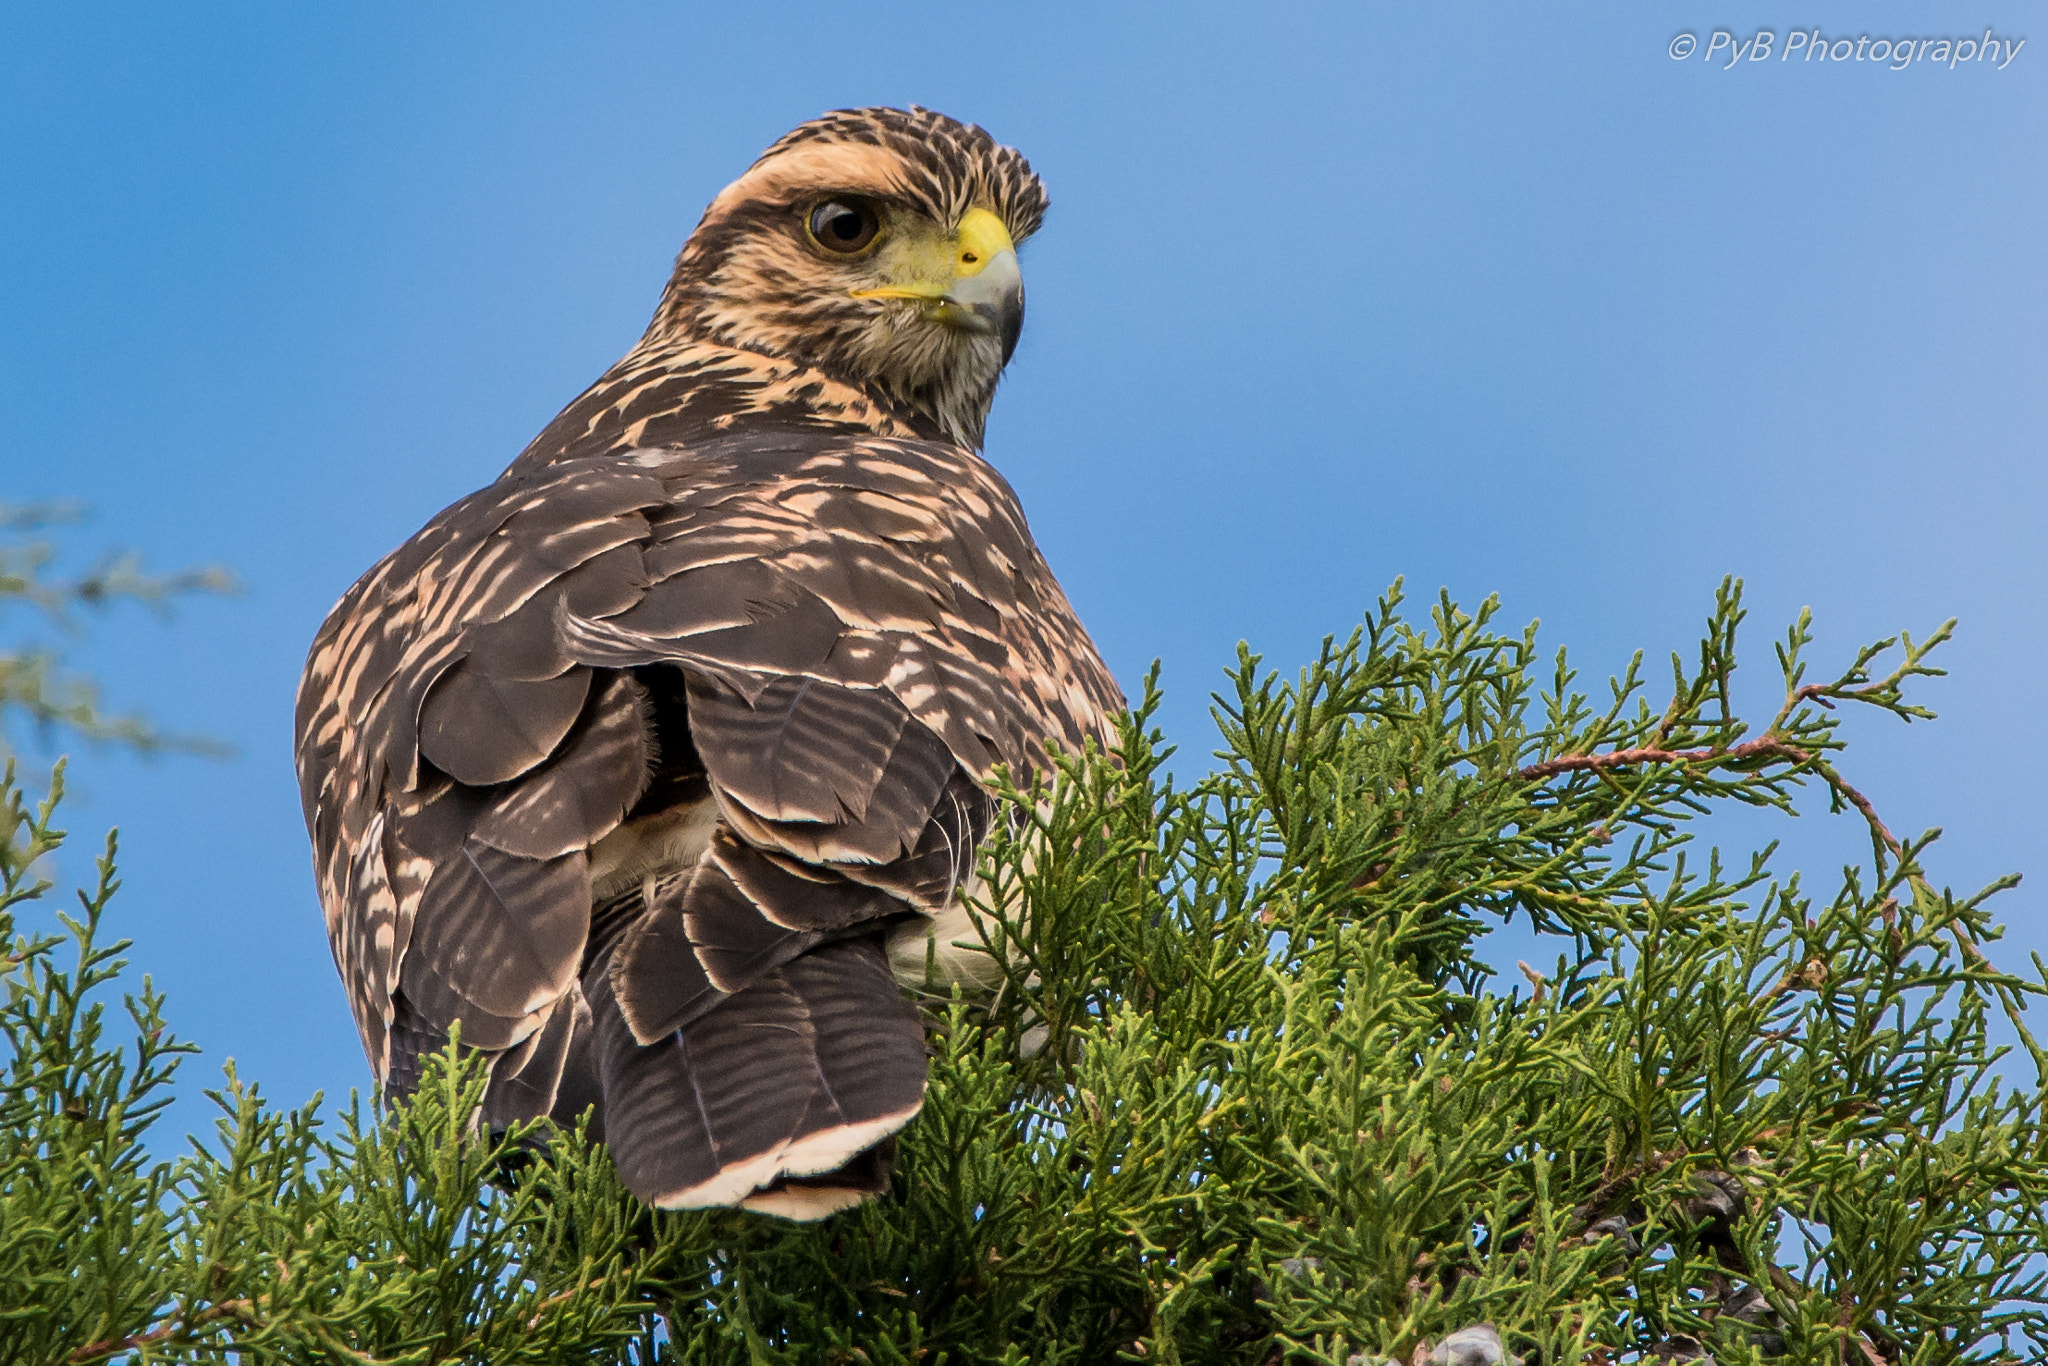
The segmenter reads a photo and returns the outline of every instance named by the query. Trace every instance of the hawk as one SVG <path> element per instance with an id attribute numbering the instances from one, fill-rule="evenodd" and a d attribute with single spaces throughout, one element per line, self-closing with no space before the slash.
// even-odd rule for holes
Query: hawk
<path id="1" fill-rule="evenodd" d="M 660 1208 L 731 1206 L 816 1219 L 885 1188 L 896 1134 L 921 1108 L 927 1066 L 921 1019 L 897 983 L 972 937 L 959 896 L 997 811 L 988 786 L 998 764 L 1029 775 L 1053 744 L 1072 752 L 1105 737 L 1123 698 L 1039 551 L 1010 486 L 978 455 L 990 402 L 1019 336 L 1024 296 L 1015 247 L 1039 227 L 1048 199 L 1024 157 L 981 131 L 928 110 L 841 110 L 794 129 L 714 199 L 682 250 L 652 322 L 637 345 L 548 425 L 493 483 L 445 510 L 348 590 L 317 633 L 298 694 L 295 755 L 328 935 L 375 1076 L 391 1098 L 405 1098 L 451 1031 L 489 1060 L 486 1122 L 591 1117 L 629 1189 Z"/>

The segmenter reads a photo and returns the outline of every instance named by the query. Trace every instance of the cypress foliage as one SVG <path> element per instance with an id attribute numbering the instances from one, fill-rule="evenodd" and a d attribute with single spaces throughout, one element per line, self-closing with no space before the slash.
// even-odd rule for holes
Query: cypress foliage
<path id="1" fill-rule="evenodd" d="M 1291 679 L 1242 651 L 1218 704 L 1218 767 L 1187 785 L 1170 774 L 1151 684 L 1111 755 L 1064 762 L 1050 787 L 1011 794 L 1015 816 L 987 852 L 979 895 L 1000 987 L 929 999 L 932 1083 L 887 1197 L 812 1227 L 728 1212 L 648 1214 L 579 1134 L 474 1131 L 480 1077 L 454 1049 L 402 1112 L 278 1110 L 230 1075 L 217 1135 L 170 1159 L 151 1126 L 181 1052 L 145 979 L 117 1047 L 102 998 L 117 988 L 121 945 L 103 946 L 114 848 L 60 935 L 31 937 L 13 923 L 60 832 L 8 782 L 0 915 L 9 942 L 0 1147 L 0 1360 L 56 1366 L 106 1361 L 810 1363 L 1314 1363 L 1674 1360 L 1931 1363 L 2039 1360 L 2048 1341 L 2046 1063 L 2022 1016 L 2048 982 L 1993 966 L 1987 897 L 1938 890 L 1921 871 L 1928 839 L 1899 840 L 1840 770 L 1842 707 L 1930 716 L 1904 695 L 1948 631 L 1878 643 L 1829 681 L 1807 681 L 1805 618 L 1777 645 L 1784 704 L 1759 726 L 1730 711 L 1740 594 L 1724 585 L 1694 661 L 1653 701 L 1637 662 L 1595 703 L 1534 640 L 1441 600 L 1420 624 L 1404 619 L 1398 593 Z M 1803 784 L 1870 831 L 1871 857 L 1823 894 L 1771 871 L 1768 850 L 1730 861 L 1691 842 L 1694 819 L 1729 802 L 1788 809 Z M 1481 962 L 1484 936 L 1512 919 L 1534 927 L 1554 959 L 1504 988 Z"/>

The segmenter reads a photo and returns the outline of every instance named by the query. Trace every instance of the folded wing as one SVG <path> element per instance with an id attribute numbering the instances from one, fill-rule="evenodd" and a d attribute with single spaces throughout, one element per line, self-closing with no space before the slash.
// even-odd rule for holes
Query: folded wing
<path id="1" fill-rule="evenodd" d="M 998 762 L 1029 772 L 1050 743 L 1070 750 L 1104 735 L 1121 698 L 1036 550 L 1008 488 L 978 457 L 941 443 L 800 434 L 558 463 L 512 475 L 446 511 L 345 595 L 317 638 L 299 696 L 297 760 L 331 943 L 377 1079 L 401 1097 L 452 1029 L 492 1059 L 486 1114 L 494 1124 L 597 1106 L 601 1128 L 634 1190 L 661 1204 L 754 1203 L 785 1214 L 818 1213 L 873 1186 L 878 1146 L 916 1111 L 925 1073 L 920 1030 L 889 979 L 881 935 L 947 906 L 994 814 L 985 784 Z"/>

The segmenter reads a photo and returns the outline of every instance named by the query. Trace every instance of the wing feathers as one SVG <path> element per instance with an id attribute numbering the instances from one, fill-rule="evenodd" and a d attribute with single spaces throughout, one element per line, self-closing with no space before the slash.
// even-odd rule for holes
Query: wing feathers
<path id="1" fill-rule="evenodd" d="M 956 769 L 918 836 L 916 847 L 905 857 L 886 863 L 845 865 L 840 869 L 848 878 L 886 892 L 929 914 L 937 914 L 952 903 L 953 895 L 973 874 L 975 851 L 994 819 L 995 803 L 988 793 Z"/>
<path id="2" fill-rule="evenodd" d="M 747 559 L 689 569 L 655 583 L 636 605 L 618 614 L 617 623 L 636 631 L 676 640 L 708 632 L 742 626 L 791 609 L 797 600 L 792 583 L 763 561 Z"/>
<path id="3" fill-rule="evenodd" d="M 724 689 L 697 684 L 690 688 L 691 729 L 701 756 L 720 789 L 766 819 L 829 822 L 862 817 L 908 719 L 900 704 L 886 694 L 845 688 L 808 678 L 785 675 L 774 680 L 749 703 Z"/>
<path id="4" fill-rule="evenodd" d="M 587 712 L 577 728 L 545 766 L 529 774 L 524 782 L 507 785 L 483 812 L 474 827 L 474 838 L 507 854 L 545 860 L 584 850 L 615 829 L 649 786 L 653 758 L 645 688 L 626 674 L 611 674 L 598 687 Z"/>
<path id="5" fill-rule="evenodd" d="M 841 930 L 868 923 L 882 923 L 907 913 L 910 909 L 894 898 L 823 869 L 807 869 L 803 874 L 724 833 L 714 842 L 707 864 L 722 873 L 759 916 L 777 925 L 800 932 Z"/>
<path id="6" fill-rule="evenodd" d="M 580 991 L 573 989 L 551 1007 L 545 1024 L 525 1041 L 494 1058 L 483 1110 L 484 1123 L 496 1128 L 545 1117 L 555 1110 L 558 1094 L 571 1057 L 579 1051 L 588 1056 L 587 1036 L 593 1029 L 592 1015 Z"/>
<path id="7" fill-rule="evenodd" d="M 772 921 L 736 884 L 720 860 L 706 858 L 691 877 L 662 890 L 639 923 L 625 935 L 611 960 L 608 975 L 622 1013 L 637 1040 L 649 1044 L 712 1009 L 761 975 L 813 947 L 823 936 Z"/>
<path id="8" fill-rule="evenodd" d="M 555 679 L 528 681 L 495 678 L 466 662 L 444 672 L 428 693 L 420 714 L 419 753 L 444 773 L 470 786 L 488 786 L 508 781 L 543 762 L 567 734 L 582 709 L 590 687 L 591 671 L 580 666 Z"/>
<path id="9" fill-rule="evenodd" d="M 429 1051 L 445 1044 L 448 1029 L 459 1021 L 464 1044 L 490 1052 L 506 1049 L 528 1037 L 541 1023 L 536 1015 L 508 1016 L 492 1012 L 472 1000 L 439 972 L 424 954 L 409 954 L 401 966 L 399 993 L 408 1014 Z M 399 1043 L 395 1027 L 393 1033 L 393 1070 L 396 1075 Z"/>
<path id="10" fill-rule="evenodd" d="M 316 639 L 298 701 L 296 755 L 332 945 L 379 1079 L 402 1097 L 457 1021 L 466 1045 L 494 1055 L 487 1121 L 575 1116 L 591 1103 L 633 1189 L 665 1205 L 729 1203 L 814 1218 L 886 1180 L 884 1144 L 920 1104 L 925 1062 L 916 1017 L 892 986 L 877 936 L 904 916 L 946 908 L 994 814 L 983 784 L 999 762 L 1024 775 L 1043 763 L 1043 745 L 1103 738 L 1122 699 L 1037 551 L 1008 486 L 976 456 L 946 443 L 787 430 L 521 466 L 440 516 L 345 595 Z M 605 840 L 604 923 L 593 939 L 589 847 Z M 676 831 L 673 807 L 706 798 L 705 820 Z"/>
<path id="11" fill-rule="evenodd" d="M 840 687 L 808 678 L 783 677 L 766 685 L 752 703 L 716 687 L 694 682 L 690 690 L 693 734 L 732 824 L 754 842 L 804 860 L 831 863 L 891 863 L 916 848 L 936 803 L 959 768 L 946 745 L 887 692 Z"/>
<path id="12" fill-rule="evenodd" d="M 415 962 L 427 964 L 470 1006 L 498 1017 L 521 1018 L 557 999 L 575 979 L 590 921 L 590 893 L 584 853 L 544 861 L 511 856 L 473 839 L 463 845 L 459 855 L 437 866 L 423 893 L 405 961 L 408 971 Z"/>
<path id="13" fill-rule="evenodd" d="M 615 546 L 576 566 L 561 579 L 567 610 L 581 616 L 596 618 L 611 615 L 641 601 L 650 585 L 641 544 L 631 542 Z M 640 521 L 635 540 L 644 537 L 644 521 Z"/>
<path id="14" fill-rule="evenodd" d="M 679 641 L 680 654 L 767 676 L 815 671 L 829 655 L 844 625 L 825 601 L 806 591 L 799 591 L 788 609 L 748 624 L 691 635 Z"/>

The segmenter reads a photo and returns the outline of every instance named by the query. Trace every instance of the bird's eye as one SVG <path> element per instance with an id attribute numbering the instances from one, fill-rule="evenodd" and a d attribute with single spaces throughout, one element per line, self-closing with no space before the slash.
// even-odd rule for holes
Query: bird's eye
<path id="1" fill-rule="evenodd" d="M 879 216 L 871 205 L 859 200 L 833 199 L 819 204 L 810 211 L 807 227 L 813 240 L 826 251 L 839 255 L 852 255 L 860 252 L 873 242 L 880 229 Z"/>

